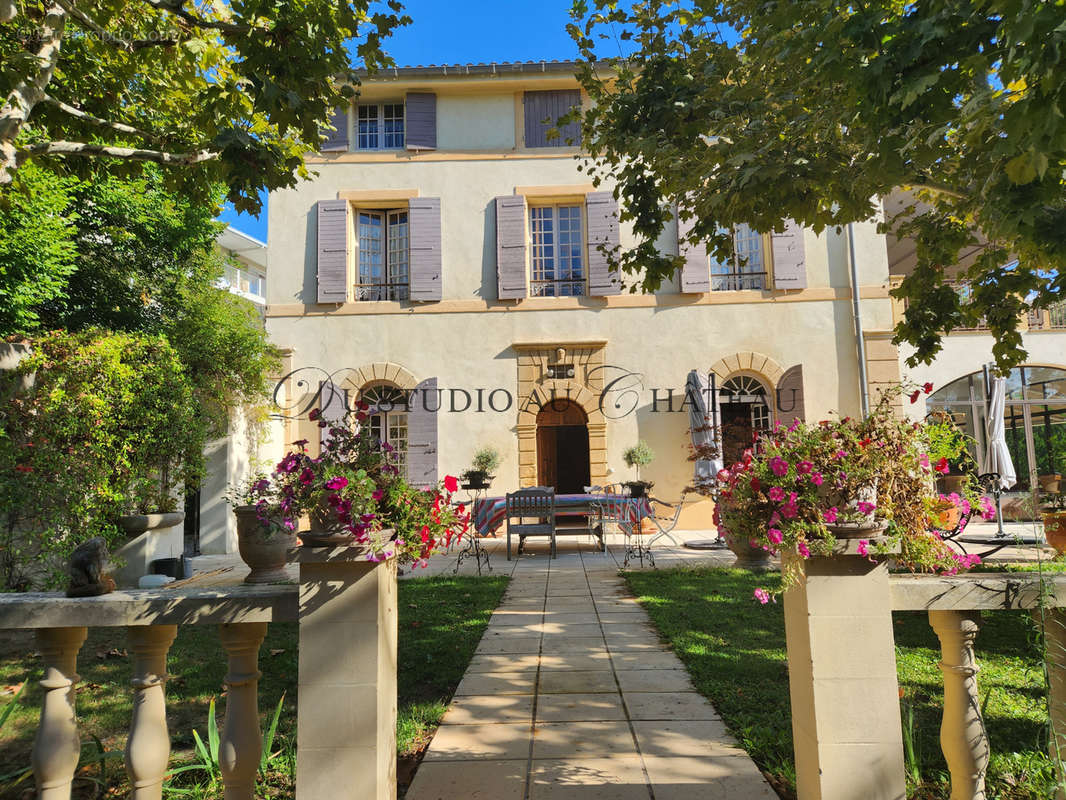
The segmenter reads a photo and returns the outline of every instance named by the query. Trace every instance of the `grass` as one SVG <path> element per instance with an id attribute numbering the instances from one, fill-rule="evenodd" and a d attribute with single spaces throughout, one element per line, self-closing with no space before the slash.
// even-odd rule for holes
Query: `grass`
<path id="1" fill-rule="evenodd" d="M 440 577 L 400 581 L 398 597 L 398 755 L 410 761 L 417 758 L 432 736 L 489 620 L 506 587 L 506 577 Z M 102 767 L 108 772 L 106 795 L 93 782 L 101 773 L 95 738 L 107 753 L 122 753 L 131 714 L 130 661 L 123 629 L 93 628 L 79 658 L 80 685 L 77 703 L 80 735 L 87 744 L 82 759 L 88 761 L 74 797 L 124 796 L 128 789 L 120 758 L 109 758 Z M 168 656 L 167 713 L 172 742 L 172 765 L 195 760 L 194 729 L 206 741 L 208 711 L 212 698 L 219 698 L 219 725 L 224 708 L 222 695 L 226 661 L 215 626 L 182 626 Z M 259 708 L 262 728 L 266 730 L 279 700 L 284 696 L 275 749 L 281 753 L 260 791 L 266 797 L 292 797 L 292 753 L 295 741 L 298 628 L 295 623 L 272 624 L 260 652 Z M 0 692 L 13 692 L 22 681 L 29 681 L 0 734 L 0 775 L 28 764 L 39 712 L 42 691 L 37 683 L 43 670 L 30 633 L 0 631 Z M 0 798 L 21 798 L 32 780 L 0 786 Z M 199 779 L 199 772 L 185 773 L 177 782 L 187 785 Z M 192 797 L 212 797 L 212 793 L 198 790 Z M 11 700 L 0 696 L 0 707 Z"/>
<path id="2" fill-rule="evenodd" d="M 667 570 L 627 573 L 626 580 L 664 636 L 687 667 L 698 690 L 712 701 L 734 735 L 785 796 L 794 796 L 795 781 L 783 615 L 781 604 L 760 605 L 752 599 L 753 589 L 778 581 L 777 575 L 734 570 L 703 569 L 697 570 Z M 1030 615 L 1007 611 L 985 613 L 976 646 L 980 670 L 978 681 L 992 753 L 988 774 L 989 800 L 1035 800 L 1054 794 L 1053 764 L 1046 755 L 1047 715 L 1042 661 Z M 898 673 L 905 704 L 913 714 L 912 732 L 920 781 L 909 781 L 910 798 L 947 798 L 947 769 L 938 743 L 944 688 L 938 664 L 940 646 L 924 612 L 898 612 L 894 615 Z"/>

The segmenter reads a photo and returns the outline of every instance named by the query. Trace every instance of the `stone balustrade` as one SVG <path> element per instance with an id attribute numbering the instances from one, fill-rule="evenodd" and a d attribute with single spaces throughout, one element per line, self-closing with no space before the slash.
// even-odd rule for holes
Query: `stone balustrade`
<path id="1" fill-rule="evenodd" d="M 261 749 L 257 694 L 259 677 L 258 652 L 271 622 L 299 622 L 299 676 L 296 797 L 300 800 L 395 800 L 396 681 L 396 561 L 368 562 L 361 547 L 293 549 L 290 560 L 300 563 L 299 585 L 239 585 L 222 589 L 187 586 L 171 589 L 118 591 L 98 597 L 74 599 L 51 593 L 0 594 L 0 629 L 35 629 L 44 667 L 42 711 L 31 758 L 40 800 L 68 800 L 81 749 L 76 723 L 77 659 L 90 627 L 127 627 L 132 666 L 132 715 L 125 756 L 133 800 L 160 800 L 170 752 L 164 700 L 167 653 L 181 625 L 216 625 L 227 660 L 225 715 L 220 738 L 220 763 L 226 800 L 252 800 Z"/>
<path id="2" fill-rule="evenodd" d="M 990 750 L 978 692 L 979 663 L 975 654 L 982 610 L 1028 610 L 1042 617 L 1045 631 L 1052 728 L 1060 752 L 1066 755 L 1066 574 L 982 573 L 951 576 L 890 575 L 883 559 L 863 558 L 845 545 L 836 556 L 800 560 L 791 558 L 804 577 L 784 594 L 798 800 L 906 800 L 906 790 L 892 611 L 925 611 L 942 647 L 940 667 L 944 677 L 944 704 L 940 741 L 951 778 L 951 800 L 983 800 Z M 1057 800 L 1066 800 L 1061 788 Z"/>

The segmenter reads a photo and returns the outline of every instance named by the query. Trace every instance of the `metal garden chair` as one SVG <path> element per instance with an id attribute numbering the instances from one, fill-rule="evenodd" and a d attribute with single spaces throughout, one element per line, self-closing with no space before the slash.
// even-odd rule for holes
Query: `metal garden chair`
<path id="1" fill-rule="evenodd" d="M 555 496 L 554 489 L 549 487 L 533 487 L 506 494 L 507 550 L 507 560 L 511 560 L 511 538 L 513 534 L 519 537 L 517 555 L 521 554 L 525 538 L 529 536 L 548 536 L 550 540 L 550 552 L 553 559 L 556 555 L 555 520 Z M 533 523 L 524 522 L 523 519 L 536 519 Z M 518 520 L 513 524 L 512 519 Z"/>
<path id="2" fill-rule="evenodd" d="M 664 537 L 670 540 L 676 546 L 680 545 L 671 533 L 677 525 L 685 500 L 686 495 L 683 493 L 679 501 L 675 504 L 671 504 L 653 497 L 649 496 L 649 501 L 653 504 L 653 513 L 645 518 L 651 521 L 657 529 L 657 533 L 653 534 L 646 546 L 650 548 L 655 542 Z M 663 515 L 654 513 L 655 506 L 659 506 L 672 509 L 672 515 Z"/>

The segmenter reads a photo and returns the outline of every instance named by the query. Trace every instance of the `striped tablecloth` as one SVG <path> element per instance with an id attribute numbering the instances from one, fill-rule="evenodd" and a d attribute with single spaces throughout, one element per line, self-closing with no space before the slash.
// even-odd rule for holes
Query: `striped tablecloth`
<path id="1" fill-rule="evenodd" d="M 502 526 L 506 516 L 506 497 L 488 497 L 475 501 L 473 516 L 474 525 L 479 536 L 491 535 Z M 591 514 L 593 503 L 604 502 L 608 496 L 600 494 L 556 494 L 555 498 L 556 514 Z M 650 501 L 646 498 L 630 498 L 613 495 L 609 498 L 614 502 L 624 503 L 631 521 L 635 523 L 643 516 L 649 516 L 652 512 Z"/>

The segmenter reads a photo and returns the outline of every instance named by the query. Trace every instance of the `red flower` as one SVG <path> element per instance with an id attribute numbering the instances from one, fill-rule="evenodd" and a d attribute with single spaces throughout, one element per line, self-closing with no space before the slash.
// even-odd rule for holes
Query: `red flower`
<path id="1" fill-rule="evenodd" d="M 757 476 L 753 476 L 750 481 L 750 487 L 753 492 L 757 492 L 760 491 L 761 485 L 759 478 Z"/>
<path id="2" fill-rule="evenodd" d="M 456 477 L 450 475 L 446 475 L 443 482 L 445 487 L 446 491 L 451 492 L 457 491 L 458 487 L 458 483 Z"/>
<path id="3" fill-rule="evenodd" d="M 923 384 L 922 390 L 926 394 L 930 394 L 933 389 L 933 385 L 930 381 Z"/>
<path id="4" fill-rule="evenodd" d="M 33 467 L 26 465 L 20 464 L 15 466 L 15 469 L 20 472 L 29 473 L 33 472 Z"/>
<path id="5" fill-rule="evenodd" d="M 921 394 L 921 390 L 916 390 L 910 394 L 910 401 L 912 404 L 916 403 L 919 398 Z"/>
<path id="6" fill-rule="evenodd" d="M 946 457 L 942 457 L 934 466 L 934 470 L 942 474 L 947 474 L 949 471 L 949 467 L 948 462 Z"/>
<path id="7" fill-rule="evenodd" d="M 307 418 L 311 421 L 317 420 L 321 415 L 321 409 L 315 408 L 310 411 Z"/>
<path id="8" fill-rule="evenodd" d="M 859 441 L 859 445 L 862 447 L 866 447 L 867 446 L 871 443 L 872 439 L 870 438 L 865 438 Z"/>

